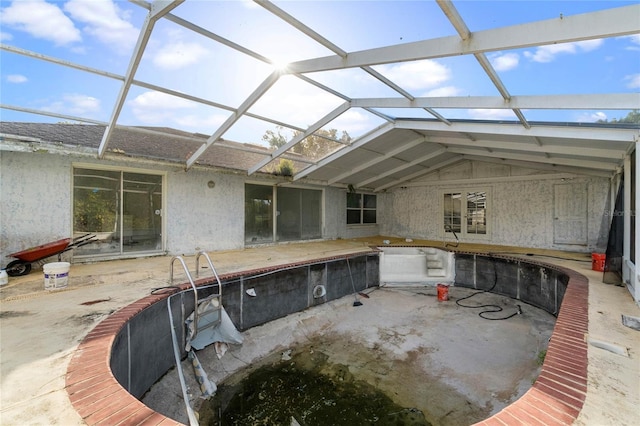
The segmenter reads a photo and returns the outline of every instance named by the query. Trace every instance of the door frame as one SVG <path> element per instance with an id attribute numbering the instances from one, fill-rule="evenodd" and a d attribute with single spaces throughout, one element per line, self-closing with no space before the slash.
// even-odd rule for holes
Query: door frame
<path id="1" fill-rule="evenodd" d="M 456 187 L 452 189 L 441 189 L 439 197 L 439 224 L 441 236 L 445 241 L 457 241 L 453 232 L 447 232 L 444 227 L 444 194 L 461 193 L 461 229 L 459 233 L 456 233 L 459 241 L 490 241 L 492 232 L 492 220 L 491 197 L 492 199 L 491 187 L 485 187 L 466 186 L 462 187 Z M 485 217 L 486 227 L 486 234 L 469 233 L 467 227 L 467 195 L 474 192 L 484 192 L 486 195 Z"/>

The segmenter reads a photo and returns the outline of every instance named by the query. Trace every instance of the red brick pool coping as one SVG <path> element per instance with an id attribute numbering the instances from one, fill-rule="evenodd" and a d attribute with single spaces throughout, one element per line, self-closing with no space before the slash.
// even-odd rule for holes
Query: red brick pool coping
<path id="1" fill-rule="evenodd" d="M 533 425 L 569 425 L 573 423 L 583 406 L 587 389 L 587 346 L 585 335 L 588 331 L 588 278 L 572 270 L 552 265 L 544 265 L 569 275 L 569 280 L 539 377 L 530 389 L 518 400 L 491 417 L 476 424 L 486 426 L 499 426 L 520 424 Z M 112 374 L 110 367 L 111 348 L 118 333 L 130 319 L 151 305 L 168 297 L 169 293 L 159 295 L 149 295 L 125 307 L 98 324 L 81 342 L 71 359 L 67 370 L 65 387 L 73 406 L 87 425 L 181 425 L 183 424 L 152 410 L 125 390 Z M 219 276 L 223 280 L 239 276 L 241 272 Z M 243 271 L 242 274 L 269 271 L 275 268 L 265 268 L 255 271 Z M 345 256 L 336 256 L 324 260 L 340 258 Z"/>

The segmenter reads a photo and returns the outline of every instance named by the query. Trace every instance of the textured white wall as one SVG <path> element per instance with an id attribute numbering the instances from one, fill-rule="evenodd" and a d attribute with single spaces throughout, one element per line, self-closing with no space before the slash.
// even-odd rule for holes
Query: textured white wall
<path id="1" fill-rule="evenodd" d="M 147 163 L 102 161 L 84 157 L 65 156 L 42 153 L 23 153 L 2 151 L 0 155 L 0 199 L 2 206 L 0 213 L 0 245 L 1 267 L 13 259 L 5 258 L 8 254 L 57 239 L 70 237 L 72 230 L 72 166 L 73 162 L 85 164 L 95 163 L 100 166 L 123 167 L 135 170 L 150 170 L 167 173 L 165 195 L 165 211 L 168 252 L 172 254 L 192 254 L 198 250 L 236 249 L 243 247 L 244 221 L 244 178 L 238 175 L 191 170 L 187 172 L 181 169 Z M 211 180 L 215 182 L 215 188 L 209 188 L 207 184 Z"/>
<path id="2" fill-rule="evenodd" d="M 181 170 L 169 172 L 167 176 L 167 233 L 168 251 L 173 254 L 192 254 L 200 250 L 210 251 L 242 248 L 244 244 L 244 180 L 241 176 L 192 170 L 187 172 Z M 208 187 L 208 181 L 216 182 L 213 188 Z"/>
<path id="3" fill-rule="evenodd" d="M 9 262 L 16 259 L 5 257 L 10 254 L 24 249 L 60 239 L 69 237 L 71 233 L 71 221 L 69 213 L 71 202 L 70 194 L 71 182 L 70 160 L 66 157 L 41 153 L 20 153 L 0 152 L 0 265 L 4 266 Z"/>
<path id="4" fill-rule="evenodd" d="M 603 212 L 608 208 L 609 190 L 609 179 L 594 177 L 572 177 L 570 183 L 584 183 L 588 189 L 588 210 L 587 215 L 588 241 L 586 246 L 556 245 L 553 241 L 553 212 L 554 184 L 566 183 L 559 177 L 555 178 L 526 169 L 512 168 L 508 166 L 467 162 L 429 176 L 415 186 L 394 189 L 385 210 L 387 219 L 381 230 L 381 234 L 406 238 L 442 239 L 442 191 L 447 190 L 474 189 L 478 188 L 487 189 L 490 193 L 489 201 L 491 236 L 483 242 L 494 244 L 528 247 L 566 249 L 581 251 L 602 250 L 605 246 L 609 223 Z"/>

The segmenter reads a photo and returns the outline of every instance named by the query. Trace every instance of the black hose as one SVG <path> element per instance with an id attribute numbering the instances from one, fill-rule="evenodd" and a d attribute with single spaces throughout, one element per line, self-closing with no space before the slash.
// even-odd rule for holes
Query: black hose
<path id="1" fill-rule="evenodd" d="M 496 286 L 498 278 L 496 265 L 491 255 L 487 256 L 492 259 L 492 261 L 494 272 L 494 282 L 491 288 L 487 290 L 481 290 L 474 293 L 470 295 L 456 300 L 456 304 L 464 308 L 489 308 L 477 313 L 482 318 L 488 320 L 505 320 L 513 317 L 517 315 L 522 314 L 522 310 L 521 306 L 517 303 L 517 311 L 509 316 L 496 318 L 488 317 L 483 314 L 490 313 L 495 313 L 503 311 L 503 308 L 501 306 L 493 304 L 475 305 L 470 305 L 459 303 L 464 300 L 469 299 L 479 294 L 492 292 Z"/>

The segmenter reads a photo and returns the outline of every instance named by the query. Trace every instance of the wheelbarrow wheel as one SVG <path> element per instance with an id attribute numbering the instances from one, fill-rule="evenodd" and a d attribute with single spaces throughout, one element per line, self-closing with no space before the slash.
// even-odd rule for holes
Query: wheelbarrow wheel
<path id="1" fill-rule="evenodd" d="M 5 268 L 7 275 L 12 276 L 12 277 L 25 275 L 29 274 L 32 268 L 31 263 L 20 260 L 16 260 L 9 263 Z"/>

